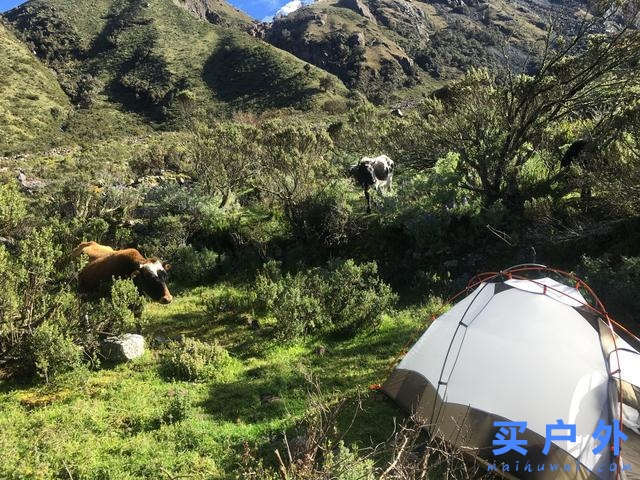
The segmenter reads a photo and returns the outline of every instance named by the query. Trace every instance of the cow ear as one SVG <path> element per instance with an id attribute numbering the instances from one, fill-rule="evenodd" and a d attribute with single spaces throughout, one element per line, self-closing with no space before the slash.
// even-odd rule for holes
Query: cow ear
<path id="1" fill-rule="evenodd" d="M 171 270 L 172 266 L 172 265 L 168 263 L 164 263 L 163 266 L 164 270 L 167 271 Z"/>

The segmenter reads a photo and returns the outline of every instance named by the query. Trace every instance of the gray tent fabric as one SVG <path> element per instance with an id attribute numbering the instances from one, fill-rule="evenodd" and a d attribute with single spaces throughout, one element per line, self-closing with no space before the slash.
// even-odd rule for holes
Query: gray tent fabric
<path id="1" fill-rule="evenodd" d="M 437 318 L 403 358 L 383 385 L 384 391 L 435 435 L 476 456 L 511 478 L 597 479 L 640 478 L 640 353 L 612 331 L 608 324 L 586 307 L 587 303 L 580 291 L 550 278 L 530 280 L 514 278 L 482 283 L 444 314 Z M 495 456 L 493 442 L 500 429 L 493 422 L 526 422 L 526 429 L 518 434 L 518 438 L 527 440 L 525 456 L 514 450 Z M 608 447 L 597 453 L 592 452 L 602 441 L 594 436 L 601 420 L 608 426 L 620 419 L 628 439 L 622 443 L 621 463 Z M 576 440 L 553 439 L 546 455 L 542 454 L 548 425 L 555 425 L 558 420 L 575 426 Z M 528 461 L 531 471 L 523 469 Z"/>

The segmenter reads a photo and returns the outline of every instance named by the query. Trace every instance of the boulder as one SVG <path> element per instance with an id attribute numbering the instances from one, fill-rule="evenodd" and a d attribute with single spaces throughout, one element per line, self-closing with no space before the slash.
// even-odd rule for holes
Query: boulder
<path id="1" fill-rule="evenodd" d="M 136 334 L 124 334 L 122 335 L 109 337 L 103 340 L 101 347 L 102 353 L 108 360 L 117 361 L 130 361 L 143 355 L 145 342 L 143 336 Z"/>
<path id="2" fill-rule="evenodd" d="M 37 190 L 41 189 L 47 185 L 43 180 L 35 178 L 30 179 L 26 176 L 25 172 L 20 168 L 16 177 L 16 178 L 25 191 L 26 190 L 30 194 Z"/>

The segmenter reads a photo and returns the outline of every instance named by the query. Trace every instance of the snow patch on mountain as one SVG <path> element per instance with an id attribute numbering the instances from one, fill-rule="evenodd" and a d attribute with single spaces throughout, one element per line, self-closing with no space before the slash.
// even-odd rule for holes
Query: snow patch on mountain
<path id="1" fill-rule="evenodd" d="M 306 5 L 313 3 L 313 0 L 304 2 L 300 0 L 291 0 L 280 8 L 275 14 L 274 17 L 276 19 L 282 18 L 292 13 Z"/>

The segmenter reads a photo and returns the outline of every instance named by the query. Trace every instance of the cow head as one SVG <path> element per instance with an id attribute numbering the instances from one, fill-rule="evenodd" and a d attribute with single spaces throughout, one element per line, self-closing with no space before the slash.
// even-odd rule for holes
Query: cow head
<path id="1" fill-rule="evenodd" d="M 168 277 L 167 271 L 170 269 L 170 265 L 166 264 L 163 265 L 159 260 L 151 259 L 140 265 L 138 269 L 132 275 L 134 283 L 140 291 L 144 293 L 154 300 L 166 304 L 170 303 L 173 298 L 168 289 L 166 284 Z"/>

